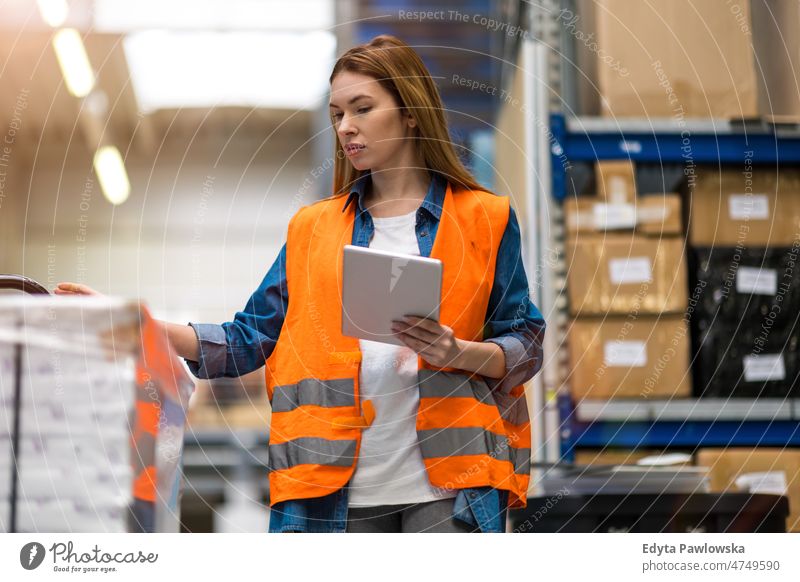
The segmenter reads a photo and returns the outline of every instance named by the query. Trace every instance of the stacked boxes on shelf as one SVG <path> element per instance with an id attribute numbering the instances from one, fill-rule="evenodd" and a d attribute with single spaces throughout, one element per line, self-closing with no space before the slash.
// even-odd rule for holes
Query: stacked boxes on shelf
<path id="1" fill-rule="evenodd" d="M 571 316 L 569 343 L 572 374 L 570 380 L 573 398 L 578 401 L 584 398 L 664 398 L 688 396 L 691 392 L 688 327 L 683 317 L 687 306 L 687 271 L 684 256 L 680 197 L 676 194 L 658 194 L 637 197 L 633 164 L 627 162 L 597 162 L 597 197 L 566 200 L 568 291 Z"/>
<path id="2" fill-rule="evenodd" d="M 559 15 L 564 27 L 576 40 L 576 67 L 582 74 L 578 75 L 579 106 L 582 114 L 640 118 L 767 118 L 796 121 L 800 115 L 800 100 L 795 83 L 800 67 L 800 43 L 797 32 L 800 27 L 800 5 L 794 0 L 738 0 L 734 8 L 727 3 L 680 0 L 652 3 L 623 0 L 577 0 L 577 15 L 564 8 Z"/>
<path id="3" fill-rule="evenodd" d="M 710 485 L 713 492 L 733 491 L 785 495 L 789 498 L 790 513 L 786 526 L 787 531 L 800 532 L 800 451 L 787 449 L 775 448 L 742 449 L 728 448 L 722 449 L 709 448 L 699 450 L 695 456 L 696 465 L 709 467 Z"/>
<path id="4" fill-rule="evenodd" d="M 694 382 L 696 395 L 710 397 L 787 397 L 800 395 L 798 378 L 800 374 L 800 322 L 796 319 L 800 305 L 800 171 L 749 166 L 745 172 L 701 167 L 691 193 L 690 228 L 692 285 L 698 300 L 691 317 L 695 357 Z"/>
<path id="5" fill-rule="evenodd" d="M 193 387 L 161 330 L 143 305 L 114 299 L 7 296 L 0 299 L 0 451 L 0 531 L 35 532 L 85 532 L 178 531 L 180 470 L 186 406 Z"/>

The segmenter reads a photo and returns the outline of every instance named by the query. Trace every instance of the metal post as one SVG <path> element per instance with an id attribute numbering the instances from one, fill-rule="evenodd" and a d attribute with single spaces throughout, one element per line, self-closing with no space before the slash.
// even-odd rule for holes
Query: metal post
<path id="1" fill-rule="evenodd" d="M 17 529 L 17 502 L 19 482 L 20 419 L 21 405 L 21 395 L 22 345 L 20 341 L 14 342 L 14 379 L 13 424 L 11 443 L 11 458 L 13 465 L 11 472 L 11 492 L 9 501 L 10 505 L 10 533 L 16 533 Z M 21 328 L 21 323 L 18 323 L 18 329 Z"/>
<path id="2" fill-rule="evenodd" d="M 517 74 L 523 75 L 524 139 L 524 152 L 531 161 L 526 165 L 525 189 L 527 214 L 526 243 L 526 269 L 533 288 L 534 300 L 540 308 L 543 315 L 547 317 L 546 301 L 542 279 L 545 270 L 542 263 L 541 237 L 541 209 L 542 185 L 539 173 L 541 165 L 537 150 L 539 141 L 536 128 L 536 113 L 540 104 L 537 98 L 538 85 L 541 81 L 536 49 L 538 43 L 529 38 L 524 38 L 520 47 L 519 69 Z M 532 462 L 537 463 L 544 461 L 544 389 L 541 373 L 532 380 L 531 401 L 529 405 L 532 436 Z"/>

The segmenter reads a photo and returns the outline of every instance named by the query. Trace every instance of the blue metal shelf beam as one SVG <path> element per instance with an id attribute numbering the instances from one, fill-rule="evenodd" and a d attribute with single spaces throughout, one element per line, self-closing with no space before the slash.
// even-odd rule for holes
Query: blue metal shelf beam
<path id="1" fill-rule="evenodd" d="M 604 447 L 608 446 L 625 448 L 652 447 L 764 446 L 800 446 L 800 421 L 726 421 L 646 422 L 637 421 L 633 422 L 599 422 L 588 424 L 575 423 L 569 445 L 564 453 L 569 453 L 572 447 Z"/>
<path id="2" fill-rule="evenodd" d="M 754 164 L 779 164 L 800 163 L 800 131 L 786 131 L 762 124 L 752 128 L 746 124 L 739 125 L 723 120 L 697 121 L 688 120 L 684 123 L 670 120 L 622 120 L 587 118 L 575 118 L 568 120 L 561 114 L 552 114 L 551 119 L 551 152 L 553 172 L 553 197 L 562 201 L 566 194 L 566 165 L 570 163 L 587 162 L 593 163 L 598 160 L 628 159 L 643 163 L 722 164 L 729 163 L 741 165 L 746 158 Z"/>
<path id="3" fill-rule="evenodd" d="M 557 401 L 562 424 L 561 433 L 561 455 L 563 460 L 572 462 L 576 449 L 615 447 L 627 449 L 679 447 L 690 448 L 715 446 L 720 447 L 734 446 L 753 447 L 761 446 L 800 447 L 800 421 L 797 417 L 778 420 L 763 419 L 736 419 L 716 420 L 690 417 L 684 420 L 627 420 L 611 419 L 581 420 L 568 394 L 560 394 Z"/>

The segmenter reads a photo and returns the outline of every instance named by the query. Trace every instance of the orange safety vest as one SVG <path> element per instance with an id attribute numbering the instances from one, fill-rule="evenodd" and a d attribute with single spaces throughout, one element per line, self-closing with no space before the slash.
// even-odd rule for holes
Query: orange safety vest
<path id="1" fill-rule="evenodd" d="M 286 276 L 290 301 L 277 344 L 266 363 L 266 380 L 272 411 L 269 444 L 270 503 L 325 496 L 346 485 L 355 470 L 362 430 L 370 425 L 375 414 L 370 401 L 359 402 L 360 340 L 342 334 L 342 275 L 343 245 L 351 244 L 356 204 L 342 212 L 343 197 L 336 195 L 303 208 L 290 221 L 286 245 Z M 486 486 L 509 491 L 509 508 L 525 507 L 530 474 L 531 433 L 524 388 L 520 385 L 503 394 L 491 391 L 482 375 L 452 368 L 437 368 L 418 357 L 419 408 L 416 419 L 417 438 L 431 485 L 452 489 Z M 457 338 L 482 342 L 489 296 L 492 290 L 497 253 L 509 217 L 509 199 L 481 191 L 455 190 L 448 184 L 431 256 L 444 262 L 440 322 L 452 328 Z"/>

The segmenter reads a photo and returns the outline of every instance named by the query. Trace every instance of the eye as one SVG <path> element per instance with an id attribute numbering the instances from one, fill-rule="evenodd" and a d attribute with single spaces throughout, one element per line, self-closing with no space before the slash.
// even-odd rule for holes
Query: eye
<path id="1" fill-rule="evenodd" d="M 359 108 L 357 111 L 358 114 L 362 114 L 366 113 L 372 109 L 369 107 L 361 107 L 363 108 Z"/>

